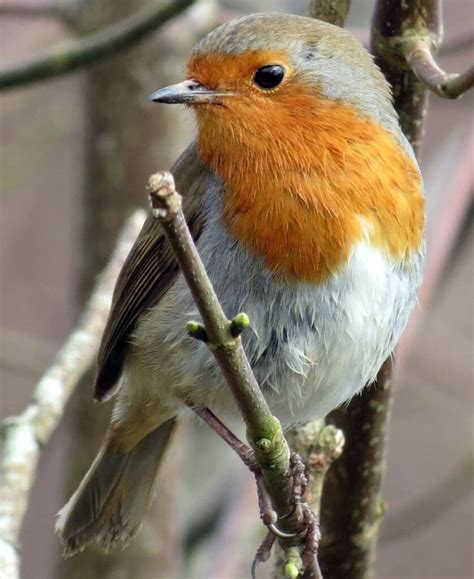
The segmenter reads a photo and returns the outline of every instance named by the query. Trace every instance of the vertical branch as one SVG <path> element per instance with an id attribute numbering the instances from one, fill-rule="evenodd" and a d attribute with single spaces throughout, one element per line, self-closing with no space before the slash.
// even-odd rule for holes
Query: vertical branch
<path id="1" fill-rule="evenodd" d="M 309 11 L 309 16 L 338 26 L 344 26 L 350 7 L 351 0 L 339 0 L 335 1 L 321 0 L 310 0 Z"/>
<path id="2" fill-rule="evenodd" d="M 424 83 L 415 76 L 405 59 L 402 52 L 403 43 L 422 37 L 434 55 L 438 51 L 442 38 L 442 23 L 441 0 L 413 0 L 407 3 L 400 0 L 379 0 L 376 4 L 372 22 L 371 48 L 377 62 L 392 87 L 395 107 L 399 115 L 402 130 L 412 145 L 414 152 L 418 153 L 423 133 L 423 128 L 428 102 L 428 92 Z"/>
<path id="3" fill-rule="evenodd" d="M 378 528 L 383 514 L 383 507 L 379 494 L 384 470 L 387 428 L 390 413 L 392 365 L 389 359 L 384 364 L 379 372 L 376 384 L 364 390 L 360 396 L 355 397 L 347 407 L 332 413 L 331 420 L 344 431 L 346 442 L 342 456 L 332 467 L 327 476 L 322 499 L 322 516 L 321 565 L 325 579 L 338 579 L 342 577 L 353 579 L 362 579 L 370 576 L 371 568 L 374 560 Z"/>
<path id="4" fill-rule="evenodd" d="M 378 529 L 383 512 L 380 491 L 385 463 L 386 439 L 392 396 L 392 362 L 387 360 L 379 372 L 376 383 L 353 400 L 347 408 L 334 412 L 330 419 L 344 430 L 347 440 L 344 453 L 328 474 L 323 494 L 323 507 L 322 516 L 323 538 L 320 551 L 321 565 L 326 579 L 345 577 L 353 579 L 364 579 L 371 576 L 375 553 Z M 434 54 L 439 48 L 442 32 L 440 0 L 415 0 L 411 2 L 400 0 L 377 0 L 372 24 L 372 50 L 380 67 L 392 87 L 395 107 L 399 115 L 401 127 L 417 154 L 422 137 L 428 96 L 425 84 L 414 75 L 404 56 L 404 43 L 420 36 Z"/>

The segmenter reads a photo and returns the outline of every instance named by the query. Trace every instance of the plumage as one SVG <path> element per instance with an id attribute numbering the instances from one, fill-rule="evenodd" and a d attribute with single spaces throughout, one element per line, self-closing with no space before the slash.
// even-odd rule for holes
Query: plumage
<path id="1" fill-rule="evenodd" d="M 135 322 L 140 314 L 155 305 L 168 289 L 178 273 L 178 267 L 171 250 L 157 221 L 149 216 L 143 226 L 142 230 L 125 262 L 116 284 L 111 310 L 100 346 L 94 392 L 96 400 L 105 401 L 113 395 L 121 374 L 128 341 Z M 208 171 L 194 151 L 194 147 L 190 146 L 178 160 L 172 169 L 179 190 L 183 192 L 183 207 L 193 239 L 198 239 L 202 226 L 202 220 L 200 216 L 200 207 L 205 190 Z"/>
<path id="2" fill-rule="evenodd" d="M 188 81 L 153 93 L 153 101 L 186 103 L 196 110 L 198 136 L 172 169 L 194 240 L 227 317 L 245 311 L 251 318 L 251 328 L 242 335 L 244 348 L 271 409 L 285 426 L 323 416 L 371 383 L 384 360 L 393 352 L 415 303 L 422 277 L 424 257 L 424 209 L 422 180 L 412 150 L 400 130 L 386 80 L 363 48 L 348 32 L 314 20 L 289 15 L 261 14 L 230 22 L 210 33 L 193 48 L 188 64 Z M 188 410 L 182 403 L 189 397 L 223 417 L 236 415 L 233 398 L 208 348 L 185 334 L 186 321 L 199 319 L 198 311 L 157 222 L 148 218 L 118 280 L 99 355 L 95 395 L 100 401 L 117 394 L 111 424 L 99 457 L 60 516 L 57 528 L 69 555 L 92 541 L 106 548 L 128 541 L 136 530 L 150 498 L 157 468 L 176 418 Z M 286 73 L 269 91 L 257 85 L 255 71 L 274 64 Z"/>

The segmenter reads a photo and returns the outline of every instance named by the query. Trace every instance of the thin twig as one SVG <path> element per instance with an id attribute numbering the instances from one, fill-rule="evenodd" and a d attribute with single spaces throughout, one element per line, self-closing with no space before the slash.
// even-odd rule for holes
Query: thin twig
<path id="1" fill-rule="evenodd" d="M 138 11 L 124 20 L 83 38 L 55 48 L 45 54 L 7 69 L 0 72 L 0 90 L 7 90 L 34 82 L 65 74 L 82 68 L 107 56 L 114 55 L 142 39 L 191 5 L 194 0 L 163 0 L 159 2 L 153 2 L 148 6 Z"/>
<path id="2" fill-rule="evenodd" d="M 468 70 L 461 74 L 453 74 L 447 73 L 441 69 L 434 58 L 428 43 L 423 40 L 414 38 L 405 40 L 402 44 L 401 49 L 403 55 L 417 77 L 424 83 L 426 87 L 439 96 L 446 99 L 455 99 L 459 97 L 468 90 L 474 86 L 474 66 L 471 66 Z"/>
<path id="3" fill-rule="evenodd" d="M 58 0 L 29 1 L 25 0 L 14 0 L 12 1 L 4 1 L 0 2 L 0 16 L 4 17 L 27 18 L 53 18 L 61 17 L 64 12 L 68 10 L 70 2 Z"/>
<path id="4" fill-rule="evenodd" d="M 58 353 L 55 361 L 36 385 L 32 400 L 21 415 L 5 419 L 1 424 L 0 431 L 3 449 L 0 464 L 0 568 L 4 574 L 1 579 L 17 579 L 19 575 L 19 555 L 18 538 L 22 522 L 27 506 L 29 493 L 33 483 L 40 454 L 60 420 L 64 407 L 76 385 L 94 362 L 105 325 L 117 276 L 144 221 L 144 212 L 138 209 L 127 222 L 120 236 L 111 260 L 98 279 L 97 285 L 88 302 L 76 328 Z"/>
<path id="5" fill-rule="evenodd" d="M 246 357 L 236 327 L 241 332 L 248 323 L 236 323 L 246 319 L 242 313 L 231 321 L 226 318 L 191 237 L 181 206 L 181 198 L 177 192 L 171 174 L 162 172 L 152 175 L 148 183 L 153 216 L 160 221 L 203 320 L 204 327 L 195 324 L 187 330 L 206 337 L 206 343 L 216 360 L 231 390 L 246 425 L 247 438 L 254 452 L 255 459 L 261 471 L 264 484 L 279 520 L 278 524 L 283 532 L 297 534 L 304 529 L 304 512 L 301 504 L 292 505 L 290 501 L 293 482 L 290 469 L 290 451 L 279 422 L 271 413 Z M 295 547 L 303 551 L 305 537 L 297 536 L 279 540 L 284 549 Z"/>

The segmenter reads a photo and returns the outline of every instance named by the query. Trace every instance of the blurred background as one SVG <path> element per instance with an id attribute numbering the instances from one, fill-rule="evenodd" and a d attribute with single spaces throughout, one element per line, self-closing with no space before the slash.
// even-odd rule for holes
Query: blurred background
<path id="1" fill-rule="evenodd" d="M 147 97 L 155 89 L 183 78 L 187 53 L 197 39 L 223 21 L 248 12 L 277 10 L 306 14 L 307 0 L 201 1 L 135 46 L 84 71 L 1 94 L 0 329 L 0 418 L 20 412 L 28 402 L 37 381 L 72 328 L 98 268 L 105 262 L 123 214 L 146 202 L 145 185 L 149 173 L 168 167 L 193 136 L 193 119 L 185 109 L 148 104 Z M 375 574 L 382 579 L 467 579 L 474 576 L 473 459 L 473 207 L 474 161 L 473 90 L 458 101 L 445 101 L 432 95 L 421 154 L 428 204 L 428 268 L 420 305 L 400 346 L 396 397 L 390 432 L 389 463 L 383 489 L 388 511 L 383 524 Z M 99 554 L 82 554 L 71 563 L 58 563 L 59 547 L 53 531 L 54 515 L 63 503 L 70 478 L 92 460 L 96 450 L 95 432 L 104 432 L 103 409 L 82 400 L 90 398 L 90 383 L 84 383 L 68 405 L 64 418 L 42 456 L 22 535 L 22 579 L 74 578 L 155 579 L 186 577 L 225 579 L 249 577 L 248 568 L 260 533 L 254 487 L 239 463 L 214 435 L 196 424 L 183 424 L 160 487 L 161 501 L 133 547 L 109 562 Z M 0 0 L 1 66 L 12 65 L 62 42 L 119 20 L 148 4 L 146 0 L 85 0 L 62 4 L 64 10 L 24 17 L 7 15 Z M 439 61 L 447 71 L 462 71 L 474 60 L 474 10 L 472 0 L 449 0 L 444 9 L 445 38 Z M 348 26 L 367 45 L 372 1 L 353 0 Z M 112 201 L 120 207 L 119 218 L 109 209 Z M 197 446 L 206 448 L 206 456 L 196 452 Z"/>

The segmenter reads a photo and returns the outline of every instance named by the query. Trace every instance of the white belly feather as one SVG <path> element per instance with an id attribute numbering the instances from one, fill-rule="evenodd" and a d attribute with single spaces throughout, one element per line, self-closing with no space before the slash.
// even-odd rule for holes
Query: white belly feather
<path id="1" fill-rule="evenodd" d="M 381 364 L 393 351 L 406 324 L 421 282 L 423 255 L 415 252 L 409 266 L 391 263 L 385 255 L 367 241 L 360 242 L 354 249 L 347 265 L 335 276 L 319 286 L 306 283 L 277 284 L 265 269 L 262 261 L 239 249 L 214 216 L 219 213 L 214 208 L 198 241 L 198 249 L 228 318 L 244 310 L 251 318 L 251 328 L 243 334 L 243 343 L 257 378 L 275 414 L 286 424 L 323 416 L 358 392 L 365 385 L 373 381 Z M 205 404 L 221 415 L 234 408 L 228 387 L 205 345 L 186 336 L 185 327 L 187 321 L 200 319 L 184 281 L 181 275 L 157 306 L 141 317 L 134 336 L 134 345 L 126 364 L 129 385 L 124 387 L 143 392 L 145 400 L 154 399 L 173 408 L 176 399 L 173 394 L 189 394 L 196 402 Z"/>

